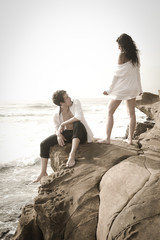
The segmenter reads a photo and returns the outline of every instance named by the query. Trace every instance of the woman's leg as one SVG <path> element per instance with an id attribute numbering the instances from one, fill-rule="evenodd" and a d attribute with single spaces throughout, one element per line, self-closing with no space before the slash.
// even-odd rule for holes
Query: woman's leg
<path id="1" fill-rule="evenodd" d="M 110 144 L 110 139 L 113 126 L 114 122 L 114 120 L 113 116 L 115 111 L 120 104 L 121 102 L 121 100 L 110 100 L 109 104 L 108 102 L 107 115 L 106 131 L 106 138 L 103 140 L 98 141 L 98 142 L 103 143 Z"/>
<path id="2" fill-rule="evenodd" d="M 41 164 L 41 172 L 40 174 L 34 182 L 39 182 L 43 176 L 47 176 L 48 175 L 47 172 L 47 167 L 49 155 L 49 151 L 51 146 L 53 146 L 58 143 L 57 138 L 57 136 L 56 135 L 52 135 L 46 139 L 42 142 L 41 141 L 40 148 Z"/>
<path id="3" fill-rule="evenodd" d="M 113 126 L 114 122 L 114 120 L 113 116 L 115 111 L 120 104 L 121 102 L 121 100 L 111 100 L 108 105 L 108 112 L 107 117 L 106 132 L 106 143 L 109 144 L 110 144 L 110 139 Z"/>
<path id="4" fill-rule="evenodd" d="M 133 137 L 136 124 L 136 120 L 135 109 L 135 103 L 136 99 L 134 98 L 126 101 L 127 109 L 130 119 L 129 124 L 129 129 L 128 140 L 128 144 L 133 144 L 132 139 Z"/>

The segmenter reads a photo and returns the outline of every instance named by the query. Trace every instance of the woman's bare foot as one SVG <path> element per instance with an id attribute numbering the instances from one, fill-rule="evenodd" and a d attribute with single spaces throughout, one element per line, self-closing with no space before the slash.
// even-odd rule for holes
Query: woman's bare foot
<path id="1" fill-rule="evenodd" d="M 128 137 L 127 141 L 129 145 L 133 145 L 133 143 L 132 139 L 129 139 Z"/>
<path id="2" fill-rule="evenodd" d="M 75 155 L 69 155 L 68 162 L 67 160 L 66 167 L 70 167 L 69 168 L 74 166 L 75 164 Z"/>
<path id="3" fill-rule="evenodd" d="M 40 181 L 42 177 L 47 176 L 49 175 L 46 173 L 41 173 L 37 178 L 34 182 L 33 180 L 33 183 L 36 183 Z"/>
<path id="4" fill-rule="evenodd" d="M 127 138 L 127 139 L 122 140 L 130 145 L 133 145 L 133 143 L 132 139 Z"/>
<path id="5" fill-rule="evenodd" d="M 97 141 L 99 143 L 103 143 L 109 145 L 110 145 L 110 140 L 105 139 L 102 139 Z"/>

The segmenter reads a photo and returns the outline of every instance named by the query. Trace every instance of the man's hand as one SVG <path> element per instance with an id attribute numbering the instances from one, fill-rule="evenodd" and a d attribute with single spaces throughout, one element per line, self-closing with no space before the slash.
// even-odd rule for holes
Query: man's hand
<path id="1" fill-rule="evenodd" d="M 63 124 L 61 124 L 58 129 L 58 134 L 61 134 L 64 130 L 64 126 L 61 125 Z"/>
<path id="2" fill-rule="evenodd" d="M 104 95 L 108 95 L 107 91 L 104 91 L 103 93 Z"/>
<path id="3" fill-rule="evenodd" d="M 66 139 L 65 138 L 62 134 L 58 134 L 57 137 L 58 144 L 61 146 L 64 146 L 65 144 Z"/>

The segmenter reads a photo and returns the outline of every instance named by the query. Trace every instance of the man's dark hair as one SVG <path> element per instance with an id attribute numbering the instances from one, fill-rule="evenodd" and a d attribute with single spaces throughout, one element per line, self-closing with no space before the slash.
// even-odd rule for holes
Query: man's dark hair
<path id="1" fill-rule="evenodd" d="M 59 106 L 60 106 L 60 102 L 64 102 L 64 98 L 63 97 L 66 92 L 65 90 L 58 90 L 53 94 L 52 99 L 53 103 Z"/>

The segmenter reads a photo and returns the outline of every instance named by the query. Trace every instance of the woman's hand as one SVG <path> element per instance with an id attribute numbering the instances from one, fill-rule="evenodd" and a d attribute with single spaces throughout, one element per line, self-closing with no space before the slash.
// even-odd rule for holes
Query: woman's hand
<path id="1" fill-rule="evenodd" d="M 106 90 L 105 92 L 104 90 L 103 94 L 105 95 L 109 95 Z"/>

